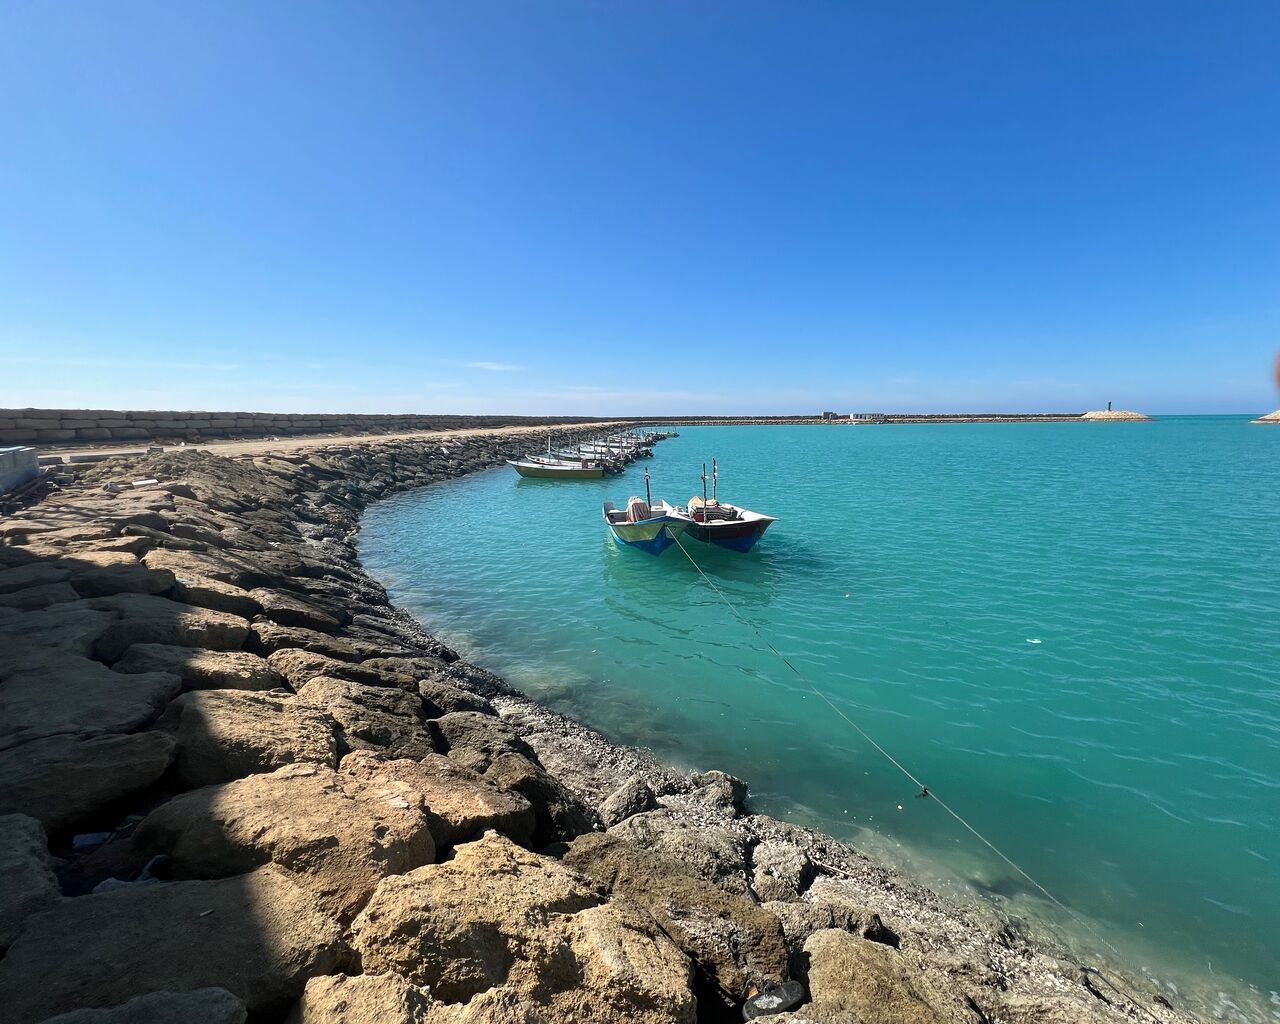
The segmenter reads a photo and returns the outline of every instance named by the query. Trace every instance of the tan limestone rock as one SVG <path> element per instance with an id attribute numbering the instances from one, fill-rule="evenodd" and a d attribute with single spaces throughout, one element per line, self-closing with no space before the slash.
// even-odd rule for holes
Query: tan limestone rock
<path id="1" fill-rule="evenodd" d="M 175 731 L 177 742 L 177 771 L 187 786 L 210 785 L 276 769 L 295 762 L 316 763 L 335 769 L 339 760 L 335 721 L 329 714 L 311 704 L 272 694 L 235 690 L 197 690 L 182 695 L 171 704 L 161 724 Z"/>
<path id="2" fill-rule="evenodd" d="M 276 867 L 266 866 L 246 875 L 211 881 L 188 881 L 130 888 L 64 901 L 31 919 L 0 963 L 0 1000 L 10 1024 L 34 1024 L 56 1014 L 87 1007 L 113 1007 L 140 995 L 161 991 L 182 992 L 211 987 L 227 989 L 242 1000 L 250 1012 L 266 1016 L 283 1013 L 301 994 L 308 977 L 335 971 L 342 958 L 341 930 L 335 921 L 315 910 L 313 896 Z"/>
<path id="3" fill-rule="evenodd" d="M 407 759 L 388 760 L 372 752 L 356 751 L 343 758 L 340 766 L 343 772 L 360 779 L 393 778 L 421 793 L 426 803 L 428 822 L 437 847 L 444 848 L 480 838 L 486 831 L 495 830 L 523 846 L 531 844 L 535 823 L 534 811 L 528 801 L 518 793 L 499 790 L 478 775 L 440 755 L 433 754 L 419 760 Z"/>

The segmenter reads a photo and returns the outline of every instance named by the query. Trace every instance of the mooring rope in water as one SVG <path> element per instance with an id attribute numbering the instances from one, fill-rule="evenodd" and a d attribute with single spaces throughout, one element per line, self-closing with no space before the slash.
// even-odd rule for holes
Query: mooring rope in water
<path id="1" fill-rule="evenodd" d="M 1114 945 L 1092 927 L 1085 918 L 1063 903 L 1019 865 L 1003 852 L 925 784 L 851 718 L 829 697 L 811 681 L 761 633 L 758 627 L 742 614 L 714 580 L 707 574 L 684 546 L 680 537 L 675 535 L 675 542 L 703 579 L 735 617 L 745 626 L 816 695 L 865 740 L 891 763 L 921 791 L 916 795 L 934 800 L 956 821 L 1020 875 L 1054 905 L 1084 928 L 1118 957 L 1123 956 Z M 1084 970 L 1099 977 L 1116 992 L 1122 992 L 1133 1005 L 1159 1024 L 1166 1024 L 1142 1002 L 1115 984 L 1096 968 L 1084 966 Z"/>

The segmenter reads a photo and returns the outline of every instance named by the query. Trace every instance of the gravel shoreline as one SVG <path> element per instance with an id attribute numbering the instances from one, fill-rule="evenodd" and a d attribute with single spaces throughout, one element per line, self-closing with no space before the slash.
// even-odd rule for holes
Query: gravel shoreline
<path id="1" fill-rule="evenodd" d="M 174 450 L 93 467 L 76 484 L 0 522 L 0 861 L 12 881 L 0 898 L 0 996 L 14 1024 L 155 1021 L 541 1022 L 741 1020 L 744 995 L 793 979 L 804 988 L 803 1006 L 767 1019 L 795 1022 L 1191 1022 L 1140 981 L 1123 982 L 1140 1005 L 985 905 L 958 906 L 826 835 L 751 812 L 746 784 L 715 770 L 686 774 L 532 701 L 432 638 L 360 566 L 353 540 L 363 510 L 382 497 L 498 464 L 526 443 L 498 433 L 424 441 L 333 442 L 305 451 L 227 457 Z M 155 477 L 157 486 L 106 493 L 105 482 Z"/>

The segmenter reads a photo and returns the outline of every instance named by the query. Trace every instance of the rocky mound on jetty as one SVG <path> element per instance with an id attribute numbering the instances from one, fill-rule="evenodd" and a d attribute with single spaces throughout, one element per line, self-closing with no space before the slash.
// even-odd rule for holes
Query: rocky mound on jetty
<path id="1" fill-rule="evenodd" d="M 1260 417 L 1251 422 L 1261 424 L 1280 424 L 1280 409 Z"/>
<path id="2" fill-rule="evenodd" d="M 1110 421 L 1151 422 L 1153 417 L 1134 411 L 1108 409 L 1086 412 L 1079 418 L 1086 421 Z"/>
<path id="3" fill-rule="evenodd" d="M 1129 1021 L 1142 1010 L 987 908 L 958 909 L 824 836 L 749 812 L 745 784 L 720 772 L 684 775 L 534 704 L 423 633 L 360 568 L 352 542 L 360 511 L 376 498 L 495 464 L 519 443 L 496 435 L 449 442 L 334 445 L 301 453 L 233 459 L 195 452 L 159 454 L 95 469 L 78 484 L 0 522 L 0 1002 L 11 1024 L 95 1024 L 268 1021 L 409 1024 L 534 1024 L 538 1022 L 686 1022 L 742 1019 L 744 998 L 791 978 L 803 1004 L 776 1021 L 904 1024 Z M 103 483 L 144 476 L 158 485 L 109 493 Z M 1162 1021 L 1187 1019 L 1159 1006 Z"/>

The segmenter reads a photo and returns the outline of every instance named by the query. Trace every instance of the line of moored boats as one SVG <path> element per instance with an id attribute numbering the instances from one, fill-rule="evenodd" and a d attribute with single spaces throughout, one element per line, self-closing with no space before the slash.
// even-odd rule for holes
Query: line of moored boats
<path id="1" fill-rule="evenodd" d="M 631 431 L 611 434 L 555 448 L 549 435 L 546 454 L 527 454 L 521 458 L 507 461 L 523 477 L 558 479 L 597 479 L 605 475 L 615 475 L 622 472 L 626 466 L 640 458 L 652 457 L 654 445 L 661 440 L 678 436 L 677 432 L 642 432 Z"/>
<path id="2" fill-rule="evenodd" d="M 622 510 L 609 501 L 603 504 L 603 520 L 617 544 L 659 555 L 683 536 L 738 552 L 750 551 L 776 519 L 767 515 L 718 500 L 718 466 L 714 460 L 709 478 L 704 463 L 701 476 L 703 494 L 692 496 L 684 507 L 651 498 L 649 474 L 645 469 L 645 498 L 630 497 Z M 546 454 L 530 454 L 507 462 L 523 477 L 550 479 L 597 479 L 622 472 L 628 464 L 653 455 L 653 447 L 658 441 L 679 436 L 677 432 L 630 431 L 609 434 L 567 446 L 556 447 L 549 436 Z M 712 488 L 708 496 L 708 479 Z"/>

